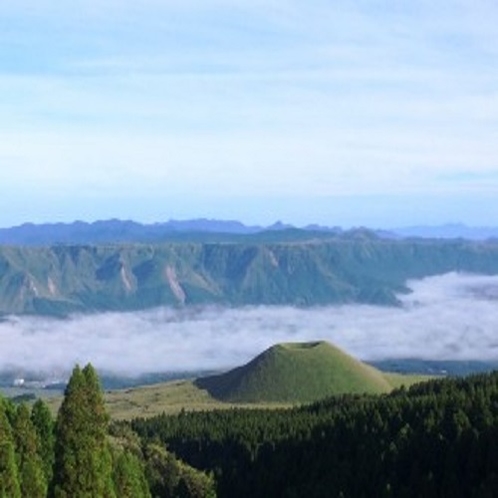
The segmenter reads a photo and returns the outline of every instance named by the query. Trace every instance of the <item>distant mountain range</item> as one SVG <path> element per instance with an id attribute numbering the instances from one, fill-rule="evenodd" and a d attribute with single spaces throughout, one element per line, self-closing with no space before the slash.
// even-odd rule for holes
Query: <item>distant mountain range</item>
<path id="1" fill-rule="evenodd" d="M 271 234 L 286 232 L 290 238 L 301 240 L 313 238 L 325 238 L 344 233 L 344 230 L 336 226 L 330 227 L 314 224 L 299 228 L 289 224 L 278 222 L 268 226 L 248 226 L 236 220 L 221 220 L 197 219 L 180 221 L 172 220 L 162 223 L 144 224 L 128 220 L 114 219 L 89 223 L 85 222 L 36 224 L 28 223 L 14 227 L 0 229 L 0 245 L 45 246 L 49 245 L 66 244 L 147 243 L 198 241 L 207 242 L 240 241 L 252 236 L 256 240 L 267 240 L 272 238 Z M 450 224 L 439 226 L 417 226 L 386 230 L 369 230 L 382 238 L 401 238 L 410 237 L 433 238 L 462 238 L 470 240 L 483 240 L 498 237 L 498 227 L 468 227 L 462 224 Z M 365 228 L 351 230 L 352 232 L 365 231 Z"/>
<path id="2" fill-rule="evenodd" d="M 498 239 L 498 227 L 470 227 L 466 225 L 457 223 L 458 224 L 448 224 L 437 226 L 416 226 L 393 229 L 392 233 L 402 237 L 440 238 L 449 239 L 453 239 L 460 238 L 470 240 L 475 240 Z"/>
<path id="3" fill-rule="evenodd" d="M 343 232 L 338 228 L 330 228 L 311 225 L 302 229 L 298 229 L 290 225 L 279 222 L 266 227 L 258 226 L 249 226 L 237 221 L 198 219 L 181 221 L 173 220 L 163 223 L 143 224 L 128 220 L 121 220 L 114 219 L 89 223 L 85 222 L 36 224 L 28 223 L 14 227 L 0 229 L 0 245 L 44 246 L 62 244 L 148 243 L 155 243 L 173 241 L 235 241 L 251 235 L 287 231 L 301 233 L 301 238 L 308 238 L 310 234 L 316 233 L 323 235 Z"/>

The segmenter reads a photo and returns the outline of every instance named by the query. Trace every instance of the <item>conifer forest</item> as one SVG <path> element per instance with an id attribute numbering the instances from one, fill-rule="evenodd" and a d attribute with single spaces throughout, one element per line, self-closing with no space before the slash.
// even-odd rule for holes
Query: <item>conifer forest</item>
<path id="1" fill-rule="evenodd" d="M 3 399 L 0 404 L 0 497 L 171 497 L 176 496 L 273 497 L 494 497 L 498 489 L 498 372 L 467 377 L 438 379 L 379 395 L 343 395 L 289 409 L 235 409 L 194 412 L 183 411 L 176 415 L 111 422 L 106 412 L 98 376 L 91 364 L 82 369 L 75 367 L 65 392 L 64 398 L 55 421 L 43 401 L 38 400 L 30 407 Z"/>

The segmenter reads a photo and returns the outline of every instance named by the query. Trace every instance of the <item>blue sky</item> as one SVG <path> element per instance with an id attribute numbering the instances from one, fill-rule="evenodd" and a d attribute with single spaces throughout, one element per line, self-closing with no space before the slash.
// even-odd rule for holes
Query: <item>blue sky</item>
<path id="1" fill-rule="evenodd" d="M 105 1 L 5 0 L 0 3 L 0 227 L 26 222 L 92 220 L 116 217 L 148 222 L 179 218 L 211 217 L 266 224 L 279 219 L 299 225 L 315 222 L 329 225 L 386 227 L 457 222 L 478 225 L 498 225 L 498 5 L 493 1 L 389 2 L 278 1 L 116 0 Z"/>

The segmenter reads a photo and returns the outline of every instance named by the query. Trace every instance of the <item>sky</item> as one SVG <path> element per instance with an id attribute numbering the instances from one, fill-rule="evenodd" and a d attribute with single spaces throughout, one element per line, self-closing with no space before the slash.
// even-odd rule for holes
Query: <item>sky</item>
<path id="1" fill-rule="evenodd" d="M 77 362 L 82 365 L 91 362 L 99 371 L 132 376 L 141 374 L 226 369 L 243 364 L 275 343 L 327 340 L 359 359 L 368 361 L 387 359 L 414 358 L 433 360 L 465 360 L 498 361 L 497 327 L 498 276 L 483 276 L 452 273 L 410 282 L 412 293 L 399 296 L 403 303 L 400 308 L 353 305 L 302 308 L 275 306 L 227 308 L 161 308 L 139 312 L 75 315 L 66 320 L 24 316 L 6 317 L 0 324 L 0 336 L 10 337 L 0 349 L 0 373 L 9 372 L 21 376 L 31 372 L 50 377 L 67 374 Z"/>
<path id="2" fill-rule="evenodd" d="M 73 0 L 2 0 L 0 7 L 0 227 L 27 223 L 119 218 L 147 222 L 195 218 L 238 219 L 249 224 L 270 224 L 279 219 L 299 226 L 312 223 L 346 227 L 363 225 L 378 228 L 458 222 L 479 226 L 498 226 L 498 4 L 491 0 L 393 1 L 201 0 Z"/>

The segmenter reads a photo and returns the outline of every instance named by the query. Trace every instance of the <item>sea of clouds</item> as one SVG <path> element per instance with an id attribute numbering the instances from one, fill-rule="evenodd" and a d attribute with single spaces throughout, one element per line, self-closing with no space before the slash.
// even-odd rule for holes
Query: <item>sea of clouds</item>
<path id="1" fill-rule="evenodd" d="M 361 305 L 349 305 L 303 308 L 284 306 L 257 306 L 238 308 L 207 307 L 203 308 L 162 308 L 138 312 L 75 315 L 63 320 L 42 317 L 10 316 L 0 323 L 0 371 L 67 372 L 77 363 L 84 364 L 91 362 L 99 369 L 119 375 L 137 375 L 153 372 L 195 371 L 227 368 L 244 363 L 273 344 L 281 342 L 328 340 L 361 360 L 379 360 L 389 358 L 415 358 L 437 360 L 498 360 L 498 276 L 484 276 L 452 273 L 408 282 L 411 293 L 398 296 L 403 304 L 398 308 Z"/>

